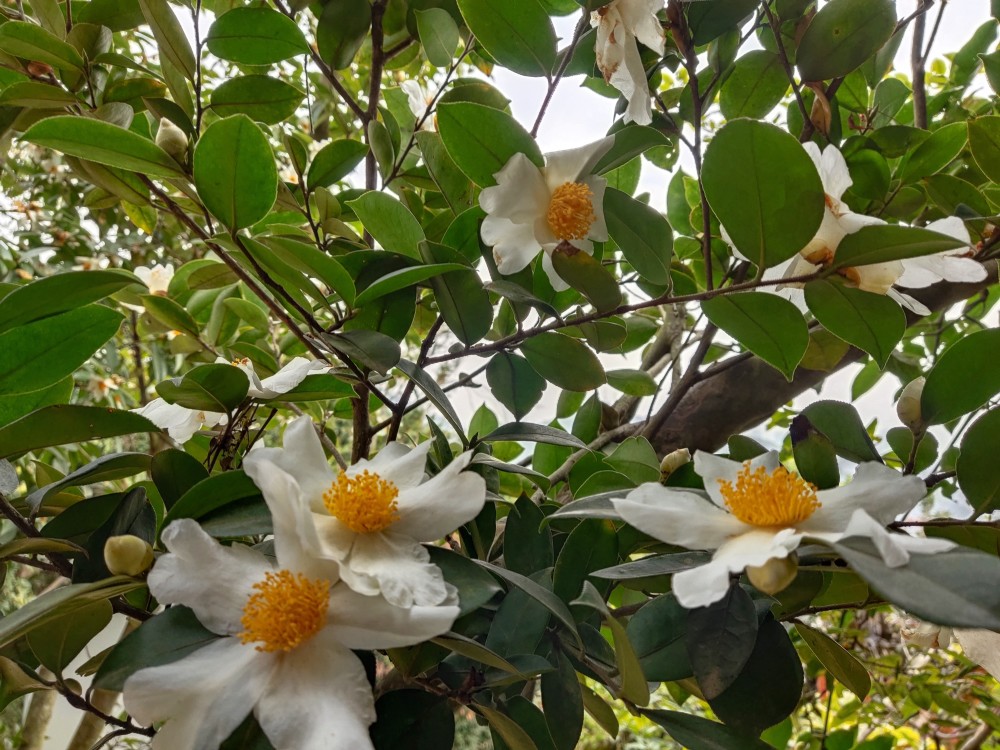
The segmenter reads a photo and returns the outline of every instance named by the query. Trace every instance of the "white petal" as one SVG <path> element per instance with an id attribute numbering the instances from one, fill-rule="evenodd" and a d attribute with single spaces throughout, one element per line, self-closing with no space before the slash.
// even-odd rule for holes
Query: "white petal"
<path id="1" fill-rule="evenodd" d="M 391 605 L 381 597 L 363 596 L 340 584 L 331 590 L 331 620 L 328 625 L 338 640 L 350 649 L 376 649 L 401 647 L 423 642 L 449 631 L 458 615 L 459 607 L 451 603 L 439 606 L 417 606 L 404 608 Z"/>
<path id="2" fill-rule="evenodd" d="M 664 487 L 655 481 L 641 485 L 624 497 L 611 500 L 616 512 L 629 524 L 649 535 L 667 543 L 680 545 L 692 549 L 716 549 L 723 545 L 729 538 L 746 532 L 751 528 L 734 516 L 708 501 L 697 492 Z"/>
<path id="3" fill-rule="evenodd" d="M 553 265 L 550 252 L 544 252 L 542 258 L 542 268 L 555 292 L 560 292 L 569 289 L 570 285 L 558 274 Z"/>
<path id="4" fill-rule="evenodd" d="M 886 293 L 888 297 L 894 300 L 903 307 L 910 310 L 916 314 L 926 316 L 931 314 L 931 310 L 914 298 L 894 288 L 890 288 Z"/>
<path id="5" fill-rule="evenodd" d="M 836 200 L 840 200 L 843 194 L 853 183 L 845 159 L 839 150 L 834 145 L 828 145 L 824 150 L 817 165 L 825 193 Z"/>
<path id="6" fill-rule="evenodd" d="M 198 411 L 175 404 L 170 404 L 161 398 L 156 398 L 141 408 L 132 410 L 145 417 L 162 429 L 166 430 L 171 438 L 182 444 L 190 440 L 193 435 L 203 427 L 213 427 L 226 421 L 226 415 L 219 413 Z"/>
<path id="7" fill-rule="evenodd" d="M 476 517 L 485 505 L 486 483 L 481 475 L 465 470 L 471 457 L 471 453 L 464 453 L 453 461 L 434 477 L 416 487 L 401 491 L 397 501 L 400 518 L 391 528 L 393 533 L 404 535 L 423 542 L 431 542 L 442 538 Z"/>
<path id="8" fill-rule="evenodd" d="M 665 6 L 663 0 L 619 0 L 618 5 L 622 19 L 629 32 L 645 45 L 659 54 L 664 55 L 665 36 L 663 29 L 655 14 Z"/>
<path id="9" fill-rule="evenodd" d="M 845 210 L 839 214 L 838 219 L 841 227 L 846 234 L 851 234 L 858 231 L 862 228 L 868 226 L 883 225 L 887 223 L 880 218 L 852 212 Z"/>
<path id="10" fill-rule="evenodd" d="M 928 230 L 937 232 L 959 240 L 967 245 L 971 245 L 971 236 L 963 221 L 956 216 L 939 219 L 929 223 L 925 228 Z"/>
<path id="11" fill-rule="evenodd" d="M 528 266 L 542 248 L 535 235 L 533 223 L 516 224 L 504 218 L 487 216 L 481 226 L 481 236 L 484 244 L 493 248 L 493 256 L 499 272 L 504 275 L 509 275 L 517 272 Z"/>
<path id="12" fill-rule="evenodd" d="M 497 185 L 485 188 L 481 193 L 479 198 L 480 206 L 491 216 L 507 219 L 517 224 L 533 223 L 539 215 L 544 215 L 548 209 L 549 193 L 541 171 L 525 154 L 519 152 L 509 159 L 503 168 L 495 174 Z"/>
<path id="13" fill-rule="evenodd" d="M 411 449 L 401 443 L 395 442 L 389 443 L 372 458 L 366 461 L 360 461 L 348 469 L 348 474 L 352 475 L 366 469 L 393 483 L 401 491 L 417 486 L 423 481 L 426 475 L 426 459 L 433 442 L 428 440 L 421 443 Z"/>
<path id="14" fill-rule="evenodd" d="M 208 535 L 193 519 L 180 519 L 172 523 L 163 531 L 162 540 L 171 552 L 158 558 L 148 578 L 149 590 L 163 604 L 182 604 L 191 608 L 202 624 L 211 631 L 223 635 L 232 635 L 242 631 L 241 619 L 244 607 L 255 583 L 263 579 L 272 566 L 262 554 L 241 544 L 224 547 Z"/>
<path id="15" fill-rule="evenodd" d="M 952 282 L 967 283 L 980 282 L 986 278 L 987 272 L 983 265 L 970 258 L 941 253 L 922 257 L 903 260 L 904 272 L 897 282 L 899 286 L 910 288 L 922 288 L 943 280 Z"/>
<path id="16" fill-rule="evenodd" d="M 730 572 L 725 564 L 710 562 L 708 564 L 674 574 L 671 582 L 672 590 L 679 603 L 684 607 L 690 609 L 707 606 L 724 597 L 730 585 Z"/>
<path id="17" fill-rule="evenodd" d="M 250 393 L 251 397 L 262 398 L 272 398 L 288 392 L 300 384 L 308 375 L 328 371 L 330 366 L 320 361 L 308 359 L 304 357 L 296 357 L 273 375 L 261 381 L 259 393 Z"/>
<path id="18" fill-rule="evenodd" d="M 411 112 L 418 119 L 423 116 L 427 108 L 426 96 L 422 87 L 418 82 L 411 80 L 407 80 L 400 84 L 401 90 L 407 95 L 408 105 Z"/>
<path id="19" fill-rule="evenodd" d="M 857 509 L 863 509 L 883 524 L 888 524 L 899 515 L 912 509 L 926 494 L 926 486 L 920 478 L 912 475 L 906 476 L 877 462 L 866 462 L 859 466 L 851 482 L 835 488 L 818 491 L 817 498 L 822 505 L 813 515 L 798 525 L 799 530 L 839 531 L 844 529 Z"/>
<path id="20" fill-rule="evenodd" d="M 543 171 L 545 182 L 550 192 L 564 183 L 578 182 L 591 173 L 598 162 L 610 149 L 614 143 L 614 136 L 610 136 L 578 148 L 565 150 L 551 153 L 545 155 L 545 167 Z"/>
<path id="21" fill-rule="evenodd" d="M 635 38 L 630 33 L 624 43 L 624 65 L 619 66 L 608 82 L 621 92 L 626 99 L 628 104 L 623 119 L 625 123 L 634 122 L 640 125 L 649 125 L 652 121 L 652 111 L 651 98 L 645 72 Z"/>
<path id="22" fill-rule="evenodd" d="M 446 601 L 449 594 L 441 569 L 431 562 L 427 550 L 414 539 L 387 531 L 356 535 L 351 551 L 341 564 L 341 573 L 343 581 L 353 588 L 352 582 L 359 576 L 365 583 L 376 580 L 379 593 L 390 603 L 398 607 L 409 607 L 415 605 L 436 605 Z M 368 585 L 363 585 L 362 592 L 367 593 Z"/>
<path id="23" fill-rule="evenodd" d="M 352 568 L 349 563 L 350 556 L 360 536 L 338 520 L 338 519 L 325 513 L 313 513 L 313 520 L 320 542 L 320 555 L 325 559 L 334 561 L 338 563 L 341 581 L 353 590 L 365 595 L 374 596 L 379 594 L 380 588 L 378 579 L 367 573 Z"/>
<path id="24" fill-rule="evenodd" d="M 323 508 L 322 495 L 334 483 L 335 475 L 329 465 L 312 420 L 304 416 L 296 419 L 288 425 L 283 436 L 283 448 L 265 448 L 252 451 L 244 459 L 244 470 L 253 477 L 262 476 L 270 471 L 279 470 L 293 477 L 300 488 L 302 495 L 315 511 Z"/>
<path id="25" fill-rule="evenodd" d="M 604 210 L 604 199 L 608 180 L 602 177 L 593 175 L 584 179 L 583 183 L 591 189 L 592 195 L 592 203 L 595 219 L 588 231 L 587 238 L 594 241 L 601 242 L 607 241 L 609 237 Z"/>
<path id="26" fill-rule="evenodd" d="M 363 666 L 357 657 L 335 639 L 333 630 L 328 628 L 303 645 L 283 655 L 272 675 L 268 690 L 260 698 L 255 713 L 262 729 L 276 750 L 358 750 L 372 747 L 367 728 L 376 719 L 373 695 Z"/>
<path id="27" fill-rule="evenodd" d="M 820 534 L 804 532 L 811 538 L 832 543 L 851 537 L 864 537 L 871 540 L 885 563 L 888 567 L 899 567 L 909 562 L 910 553 L 923 554 L 935 554 L 953 549 L 956 545 L 948 540 L 914 537 L 901 533 L 891 533 L 878 521 L 873 518 L 864 510 L 859 509 L 854 512 L 843 533 L 832 533 Z"/>
<path id="28" fill-rule="evenodd" d="M 252 645 L 245 645 L 235 638 L 222 638 L 175 662 L 138 671 L 127 680 L 123 691 L 126 710 L 141 724 L 148 725 L 156 721 L 167 720 L 154 739 L 153 746 L 156 750 L 215 750 L 247 716 L 266 690 L 268 678 L 276 659 L 274 655 L 257 652 Z"/>
<path id="29" fill-rule="evenodd" d="M 726 506 L 726 501 L 721 492 L 721 481 L 735 483 L 739 473 L 744 467 L 744 462 L 739 462 L 704 451 L 696 451 L 694 458 L 695 471 L 702 477 L 706 491 L 713 503 L 721 508 Z M 762 466 L 770 473 L 781 464 L 776 451 L 770 451 L 749 461 L 751 472 Z"/>
<path id="30" fill-rule="evenodd" d="M 857 266 L 852 269 L 857 276 L 856 282 L 859 289 L 878 294 L 886 294 L 903 273 L 903 264 L 899 261 L 890 261 L 888 262 Z"/>

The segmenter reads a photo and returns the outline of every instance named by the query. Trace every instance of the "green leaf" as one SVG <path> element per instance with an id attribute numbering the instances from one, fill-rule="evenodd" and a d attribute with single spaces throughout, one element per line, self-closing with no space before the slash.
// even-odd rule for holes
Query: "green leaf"
<path id="1" fill-rule="evenodd" d="M 528 76 L 542 76 L 548 78 L 556 60 L 556 35 L 551 21 L 537 0 L 506 0 L 502 3 L 496 3 L 489 0 L 458 0 L 458 6 L 470 30 L 476 39 L 499 64 L 517 73 Z"/>
<path id="2" fill-rule="evenodd" d="M 696 551 L 692 552 L 671 553 L 646 557 L 594 572 L 594 576 L 616 580 L 625 580 L 671 574 L 691 569 L 705 564 L 711 560 L 711 556 L 706 553 Z M 568 511 L 581 502 L 577 501 L 566 507 Z M 612 497 L 620 497 L 623 493 L 612 493 Z M 616 513 L 612 518 L 619 518 Z"/>
<path id="3" fill-rule="evenodd" d="M 172 521 L 184 518 L 202 519 L 210 513 L 226 506 L 246 503 L 262 497 L 260 491 L 251 479 L 241 470 L 237 470 L 209 476 L 188 489 L 169 510 L 160 527 L 165 529 Z"/>
<path id="4" fill-rule="evenodd" d="M 538 403 L 546 386 L 545 380 L 539 376 L 527 361 L 518 355 L 506 352 L 497 352 L 490 361 L 486 370 L 486 378 L 493 394 L 500 402 L 514 414 L 515 419 L 520 420 Z"/>
<path id="5" fill-rule="evenodd" d="M 741 733 L 729 727 L 692 714 L 658 709 L 640 709 L 640 713 L 664 728 L 671 737 L 689 750 L 773 750 L 772 746 L 755 737 Z"/>
<path id="6" fill-rule="evenodd" d="M 98 301 L 125 287 L 138 282 L 137 278 L 129 272 L 115 269 L 58 273 L 54 275 L 42 278 L 15 289 L 0 300 L 0 333 L 21 325 Z"/>
<path id="7" fill-rule="evenodd" d="M 796 59 L 796 63 L 803 81 L 823 81 L 845 75 L 857 68 L 880 49 L 890 38 L 895 28 L 896 20 L 895 4 L 890 0 L 831 0 L 813 18 L 799 42 Z"/>
<path id="8" fill-rule="evenodd" d="M 970 149 L 975 162 L 991 181 L 1000 183 L 1000 116 L 992 115 L 973 119 L 968 122 L 968 133 Z"/>
<path id="9" fill-rule="evenodd" d="M 339 399 L 356 397 L 356 393 L 350 384 L 332 374 L 317 374 L 308 376 L 295 388 L 283 394 L 280 394 L 273 400 L 283 402 L 298 403 L 310 401 Z"/>
<path id="10" fill-rule="evenodd" d="M 789 431 L 796 470 L 799 475 L 819 489 L 830 489 L 838 486 L 840 482 L 840 471 L 835 447 L 830 439 L 813 426 L 806 415 L 800 414 L 792 420 Z"/>
<path id="11" fill-rule="evenodd" d="M 693 41 L 697 46 L 707 44 L 730 30 L 753 13 L 758 4 L 751 0 L 727 0 L 723 2 L 713 2 L 707 5 L 690 5 L 687 11 L 687 22 L 692 34 Z"/>
<path id="12" fill-rule="evenodd" d="M 247 75 L 227 79 L 212 92 L 210 101 L 212 109 L 221 117 L 227 117 L 238 114 L 244 114 L 257 121 L 269 124 L 276 124 L 293 115 L 303 100 L 304 92 L 280 79 L 265 75 Z"/>
<path id="13" fill-rule="evenodd" d="M 459 168 L 474 182 L 484 188 L 495 184 L 494 174 L 500 171 L 516 153 L 523 153 L 537 166 L 542 167 L 544 162 L 541 152 L 535 140 L 516 120 L 506 113 L 488 106 L 465 102 L 440 104 L 437 110 L 438 128 L 447 151 Z"/>
<path id="14" fill-rule="evenodd" d="M 606 382 L 606 376 L 599 360 L 592 350 L 578 340 L 557 332 L 547 332 L 528 339 L 521 344 L 520 349 L 534 370 L 545 379 L 558 387 L 574 391 L 586 391 L 595 389 Z"/>
<path id="15" fill-rule="evenodd" d="M 150 469 L 151 477 L 167 509 L 170 510 L 183 495 L 195 485 L 209 477 L 208 472 L 200 462 L 192 456 L 180 450 L 168 449 L 156 453 L 153 457 Z"/>
<path id="16" fill-rule="evenodd" d="M 368 152 L 368 146 L 362 142 L 346 139 L 340 139 L 327 144 L 314 156 L 307 173 L 307 183 L 310 190 L 331 185 L 349 175 L 365 157 Z"/>
<path id="17" fill-rule="evenodd" d="M 576 672 L 570 660 L 558 650 L 553 650 L 551 657 L 554 661 L 556 669 L 541 676 L 541 695 L 546 722 L 556 750 L 575 750 L 583 727 L 583 696 Z"/>
<path id="18" fill-rule="evenodd" d="M 462 422 L 441 386 L 423 369 L 410 361 L 401 358 L 395 366 L 401 371 L 422 390 L 429 400 L 451 424 L 465 443 L 465 434 Z"/>
<path id="19" fill-rule="evenodd" d="M 780 371 L 790 381 L 809 344 L 808 328 L 802 314 L 794 304 L 779 296 L 762 292 L 750 292 L 720 296 L 702 301 L 702 309 L 708 319 L 750 351 Z"/>
<path id="20" fill-rule="evenodd" d="M 322 336 L 323 340 L 331 347 L 361 364 L 383 374 L 387 374 L 400 360 L 401 352 L 399 344 L 393 339 L 377 331 L 360 329 Z"/>
<path id="21" fill-rule="evenodd" d="M 902 337 L 906 327 L 906 317 L 897 303 L 886 296 L 850 287 L 827 280 L 817 280 L 806 284 L 805 289 L 806 302 L 810 310 L 827 330 L 851 344 L 870 354 L 880 367 L 884 367 L 889 357 Z"/>
<path id="22" fill-rule="evenodd" d="M 862 663 L 852 654 L 824 633 L 801 622 L 796 622 L 794 628 L 831 675 L 842 683 L 857 696 L 858 700 L 864 700 L 871 688 L 871 677 Z"/>
<path id="23" fill-rule="evenodd" d="M 79 100 L 73 94 L 51 85 L 32 81 L 16 82 L 6 87 L 0 95 L 0 104 L 8 106 L 29 107 L 40 109 L 63 109 L 68 106 L 79 105 Z"/>
<path id="24" fill-rule="evenodd" d="M 460 263 L 441 263 L 435 264 L 407 267 L 389 273 L 373 282 L 356 296 L 355 306 L 362 306 L 399 290 L 409 288 L 426 281 L 433 277 L 457 271 L 467 271 L 468 267 Z"/>
<path id="25" fill-rule="evenodd" d="M 250 226 L 266 216 L 274 204 L 277 194 L 278 176 L 273 153 L 266 137 L 247 115 L 237 115 L 212 123 L 202 134 L 195 149 L 193 160 L 194 181 L 200 197 L 210 211 L 229 229 L 233 231 Z"/>
<path id="26" fill-rule="evenodd" d="M 205 628 L 190 609 L 184 606 L 174 605 L 158 615 L 146 621 L 114 647 L 102 663 L 94 679 L 94 685 L 99 688 L 117 692 L 122 690 L 127 679 L 140 669 L 172 663 L 217 640 L 218 636 Z"/>
<path id="27" fill-rule="evenodd" d="M 320 55 L 335 71 L 349 67 L 368 34 L 372 21 L 371 5 L 366 0 L 340 0 L 325 4 L 319 18 L 316 29 L 316 43 Z"/>
<path id="28" fill-rule="evenodd" d="M 604 204 L 605 214 L 609 235 L 619 246 L 625 259 L 641 276 L 652 284 L 665 285 L 670 284 L 670 268 L 673 244 L 671 227 L 665 218 L 649 205 L 639 202 L 622 192 L 609 187 L 605 193 Z"/>
<path id="29" fill-rule="evenodd" d="M 210 52 L 218 58 L 247 65 L 266 65 L 282 61 L 300 54 L 308 54 L 309 49 L 306 41 L 295 21 L 272 9 L 265 7 L 238 7 L 219 16 L 209 29 L 205 42 Z"/>
<path id="30" fill-rule="evenodd" d="M 184 172 L 175 160 L 151 141 L 135 133 L 103 121 L 79 116 L 66 115 L 47 118 L 31 126 L 22 136 L 22 140 L 59 151 L 65 154 L 154 177 L 184 177 Z"/>
<path id="31" fill-rule="evenodd" d="M 626 631 L 647 680 L 657 682 L 668 682 L 688 678 L 693 674 L 686 644 L 686 634 L 688 611 L 680 605 L 672 594 L 649 599 L 629 620 Z"/>
<path id="32" fill-rule="evenodd" d="M 38 512 L 48 498 L 66 488 L 86 485 L 128 477 L 150 470 L 150 455 L 143 453 L 130 452 L 128 453 L 115 453 L 98 458 L 71 472 L 61 479 L 33 491 L 24 501 L 34 514 Z"/>
<path id="33" fill-rule="evenodd" d="M 189 80 L 194 82 L 196 74 L 195 56 L 185 33 L 167 0 L 138 0 L 144 17 L 151 28 L 161 57 Z"/>
<path id="34" fill-rule="evenodd" d="M 113 613 L 110 603 L 104 600 L 94 602 L 67 615 L 36 627 L 27 634 L 28 645 L 40 662 L 55 674 L 60 674 L 91 640 L 109 624 Z"/>
<path id="35" fill-rule="evenodd" d="M 11 329 L 0 335 L 0 395 L 35 391 L 53 385 L 72 373 L 85 362 L 116 333 L 123 319 L 121 314 L 107 307 L 96 305 L 88 305 Z"/>
<path id="36" fill-rule="evenodd" d="M 241 369 L 231 364 L 205 364 L 195 368 L 182 377 L 162 382 L 157 385 L 157 392 L 169 403 L 177 404 L 186 408 L 201 411 L 227 413 L 243 402 L 249 388 L 249 380 L 246 373 Z"/>
<path id="37" fill-rule="evenodd" d="M 497 583 L 496 579 L 467 557 L 440 547 L 428 546 L 427 550 L 430 555 L 431 562 L 440 568 L 446 582 L 458 589 L 459 599 L 460 617 L 472 612 L 489 602 L 494 596 L 502 591 L 502 587 Z"/>
<path id="38" fill-rule="evenodd" d="M 553 592 L 567 603 L 579 596 L 584 582 L 593 571 L 614 564 L 618 558 L 618 541 L 613 523 L 594 519 L 582 521 L 570 534 L 560 549 L 553 573 Z M 603 581 L 590 583 L 601 590 L 607 586 Z"/>
<path id="39" fill-rule="evenodd" d="M 158 295 L 142 295 L 141 300 L 144 308 L 151 317 L 171 330 L 179 331 L 188 334 L 197 340 L 200 336 L 200 331 L 197 323 L 187 310 L 169 298 Z"/>
<path id="40" fill-rule="evenodd" d="M 73 376 L 67 377 L 50 386 L 27 393 L 19 393 L 0 397 L 0 426 L 8 424 L 42 407 L 62 403 L 67 403 L 74 387 Z"/>
<path id="41" fill-rule="evenodd" d="M 793 712 L 798 704 L 802 694 L 803 674 L 801 662 L 783 626 L 768 614 L 760 625 L 753 651 L 743 670 L 729 688 L 716 698 L 709 700 L 709 704 L 716 715 L 728 725 L 748 735 L 757 736 L 765 729 L 783 720 Z"/>
<path id="42" fill-rule="evenodd" d="M 573 435 L 550 426 L 519 422 L 502 425 L 488 434 L 480 437 L 480 442 L 503 442 L 516 441 L 533 442 L 566 446 L 574 448 L 584 448 L 585 444 Z"/>
<path id="43" fill-rule="evenodd" d="M 929 373 L 921 397 L 921 413 L 924 421 L 929 424 L 943 424 L 978 408 L 1000 392 L 1000 369 L 996 366 L 1000 356 L 1000 330 L 993 329 L 974 332 L 960 339 L 941 354 Z"/>
<path id="44" fill-rule="evenodd" d="M 853 538 L 832 545 L 839 555 L 878 592 L 894 604 L 917 616 L 942 625 L 954 627 L 1000 629 L 1000 558 L 965 548 L 934 554 L 911 554 L 907 565 L 889 568 L 868 539 Z"/>
<path id="45" fill-rule="evenodd" d="M 758 119 L 764 118 L 781 100 L 789 87 L 789 81 L 782 64 L 781 57 L 776 53 L 764 50 L 754 50 L 737 59 L 732 72 L 722 85 L 720 92 L 720 107 L 727 120 L 743 117 Z"/>
<path id="46" fill-rule="evenodd" d="M 822 184 L 813 162 L 795 138 L 779 128 L 763 122 L 742 119 L 728 122 L 714 137 L 706 150 L 702 174 L 705 194 L 713 210 L 727 230 L 735 246 L 748 258 L 762 268 L 774 266 L 793 256 L 815 236 L 823 217 L 825 198 Z M 739 187 L 733 181 L 733 174 L 741 175 Z"/>
<path id="47" fill-rule="evenodd" d="M 922 228 L 893 225 L 873 225 L 862 227 L 859 231 L 847 235 L 838 245 L 834 261 L 834 268 L 852 267 L 929 255 L 965 246 L 967 243 L 947 235 Z"/>
<path id="48" fill-rule="evenodd" d="M 429 693 L 419 689 L 406 688 L 382 694 L 375 703 L 378 720 L 371 727 L 371 739 L 375 750 L 393 750 L 404 747 L 424 748 L 428 750 L 451 750 L 455 737 L 455 718 L 447 698 Z"/>
<path id="49" fill-rule="evenodd" d="M 368 191 L 355 200 L 346 203 L 355 212 L 364 226 L 384 249 L 393 252 L 413 258 L 420 259 L 419 245 L 425 238 L 424 231 L 409 209 L 398 200 L 385 193 L 377 191 Z"/>
<path id="50" fill-rule="evenodd" d="M 433 276 L 430 280 L 439 312 L 453 334 L 467 346 L 476 343 L 488 333 L 493 320 L 493 305 L 477 273 L 467 268 Z M 425 243 L 420 246 L 424 262 L 442 264 L 463 264 L 463 256 L 452 248 L 434 243 Z"/>
<path id="51" fill-rule="evenodd" d="M 962 441 L 961 450 L 956 467 L 959 486 L 969 502 L 980 513 L 990 512 L 1000 507 L 1000 474 L 997 470 L 996 446 L 1000 443 L 1000 409 L 994 409 L 981 416 L 966 432 Z"/>
<path id="52" fill-rule="evenodd" d="M 82 71 L 84 64 L 82 57 L 74 47 L 48 31 L 35 24 L 24 21 L 8 21 L 0 27 L 0 51 L 29 60 L 48 64 L 60 70 L 72 73 Z"/>
<path id="53" fill-rule="evenodd" d="M 548 527 L 541 527 L 545 515 L 526 495 L 522 495 L 515 503 L 507 517 L 504 535 L 504 564 L 507 569 L 526 576 L 543 569 L 552 567 L 554 561 L 552 534 Z"/>
<path id="54" fill-rule="evenodd" d="M 816 401 L 806 407 L 802 412 L 812 426 L 828 438 L 839 456 L 853 462 L 876 461 L 881 462 L 881 458 L 856 409 L 849 404 L 831 400 Z"/>
<path id="55" fill-rule="evenodd" d="M 615 131 L 613 135 L 614 141 L 611 147 L 597 162 L 593 169 L 593 174 L 605 174 L 630 162 L 636 157 L 657 146 L 669 146 L 672 142 L 661 132 L 651 127 L 631 123 Z"/>
<path id="56" fill-rule="evenodd" d="M 451 14 L 441 8 L 429 8 L 425 10 L 415 10 L 416 21 L 419 39 L 429 62 L 436 67 L 446 67 L 450 65 L 458 45 L 459 39 L 459 30 Z"/>
<path id="57" fill-rule="evenodd" d="M 622 297 L 619 283 L 603 264 L 592 256 L 571 246 L 571 250 L 556 249 L 551 255 L 552 264 L 557 274 L 573 288 L 581 292 L 591 303 L 598 312 L 607 313 L 612 311 L 621 304 Z"/>
<path id="58" fill-rule="evenodd" d="M 513 719 L 497 710 L 475 703 L 472 707 L 485 718 L 492 730 L 496 732 L 506 745 L 509 750 L 537 750 L 536 746 L 529 735 Z"/>
<path id="59" fill-rule="evenodd" d="M 910 153 L 900 166 L 898 176 L 904 183 L 918 180 L 939 172 L 955 159 L 964 148 L 968 138 L 968 125 L 964 122 L 956 122 L 940 127 Z"/>
<path id="60" fill-rule="evenodd" d="M 708 606 L 691 610 L 688 616 L 686 631 L 686 645 L 692 670 L 705 698 L 710 701 L 716 698 L 729 688 L 740 674 L 752 654 L 757 640 L 758 624 L 755 606 L 749 594 L 740 585 L 731 585 L 725 597 Z"/>
<path id="61" fill-rule="evenodd" d="M 658 388 L 656 382 L 649 373 L 641 370 L 626 369 L 606 371 L 608 385 L 626 394 L 633 396 L 647 396 L 655 394 Z"/>

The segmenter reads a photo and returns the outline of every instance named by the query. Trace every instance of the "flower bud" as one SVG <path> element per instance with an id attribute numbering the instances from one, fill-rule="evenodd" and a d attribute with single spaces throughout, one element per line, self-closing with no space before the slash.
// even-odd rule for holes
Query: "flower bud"
<path id="1" fill-rule="evenodd" d="M 925 426 L 921 411 L 921 397 L 926 379 L 922 376 L 913 380 L 903 388 L 896 406 L 897 415 L 902 423 L 915 433 L 923 430 Z"/>
<path id="2" fill-rule="evenodd" d="M 184 161 L 187 155 L 188 139 L 184 131 L 167 118 L 163 117 L 160 122 L 155 141 L 158 146 L 178 161 Z"/>
<path id="3" fill-rule="evenodd" d="M 692 460 L 690 452 L 687 448 L 682 448 L 673 451 L 665 456 L 661 462 L 660 467 L 660 483 L 665 482 L 672 473 Z"/>
<path id="4" fill-rule="evenodd" d="M 148 542 L 134 535 L 121 535 L 108 538 L 104 548 L 104 558 L 107 567 L 112 574 L 116 575 L 139 576 L 145 572 L 151 567 L 154 557 L 152 548 Z"/>
<path id="5" fill-rule="evenodd" d="M 785 589 L 796 578 L 798 565 L 796 557 L 792 555 L 785 558 L 773 558 L 769 560 L 762 566 L 750 566 L 746 567 L 746 573 L 751 584 L 762 593 L 773 595 Z"/>

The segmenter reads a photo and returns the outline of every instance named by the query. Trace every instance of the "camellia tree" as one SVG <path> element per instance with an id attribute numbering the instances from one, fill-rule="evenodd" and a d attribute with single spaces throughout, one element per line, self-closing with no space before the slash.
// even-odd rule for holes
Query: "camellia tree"
<path id="1" fill-rule="evenodd" d="M 630 745 L 718 750 L 987 747 L 1000 723 L 994 674 L 1000 674 L 1000 530 L 990 514 L 1000 508 L 1000 332 L 996 320 L 1000 149 L 998 8 L 885 0 L 265 0 L 248 4 L 209 0 L 31 0 L 4 5 L 0 36 L 0 118 L 6 146 L 0 297 L 0 553 L 11 576 L 0 626 L 0 704 L 31 694 L 22 746 L 41 747 L 46 705 L 60 695 L 83 716 L 71 748 L 145 744 L 165 750 L 477 747 L 549 750 Z M 535 140 L 557 88 L 573 76 L 601 95 L 612 129 L 599 140 L 544 154 Z M 535 117 L 519 121 L 491 76 L 501 68 L 538 80 L 546 94 Z M 970 16 L 966 43 L 946 60 L 929 54 L 945 11 Z M 884 409 L 800 396 L 853 373 L 851 399 L 881 388 Z M 638 192 L 643 164 L 668 170 L 657 199 Z M 118 612 L 126 633 L 107 648 L 92 645 Z"/>

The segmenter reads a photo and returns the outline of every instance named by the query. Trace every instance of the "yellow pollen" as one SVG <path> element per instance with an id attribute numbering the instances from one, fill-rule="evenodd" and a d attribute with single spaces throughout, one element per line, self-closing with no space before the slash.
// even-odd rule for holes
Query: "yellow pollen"
<path id="1" fill-rule="evenodd" d="M 329 603 L 330 582 L 322 579 L 310 579 L 300 573 L 295 574 L 287 570 L 267 573 L 265 579 L 253 585 L 255 593 L 251 594 L 244 608 L 241 623 L 245 630 L 238 635 L 244 644 L 257 642 L 256 650 L 264 652 L 290 651 L 308 640 L 325 625 Z"/>
<path id="2" fill-rule="evenodd" d="M 816 487 L 799 476 L 780 466 L 769 474 L 764 466 L 751 470 L 749 462 L 745 462 L 734 483 L 719 479 L 720 490 L 731 513 L 745 523 L 760 527 L 787 527 L 808 519 L 821 505 L 816 496 Z"/>
<path id="3" fill-rule="evenodd" d="M 239 358 L 232 360 L 231 364 L 234 366 L 245 366 L 250 364 L 249 358 L 243 357 L 244 358 Z"/>
<path id="4" fill-rule="evenodd" d="M 328 512 L 356 533 L 371 533 L 381 531 L 388 527 L 399 518 L 396 498 L 399 493 L 395 484 L 382 478 L 377 474 L 366 470 L 349 478 L 345 473 L 340 473 L 335 481 L 322 497 Z"/>
<path id="5" fill-rule="evenodd" d="M 556 188 L 552 194 L 547 213 L 547 222 L 554 235 L 561 240 L 584 239 L 596 218 L 592 201 L 593 194 L 590 188 L 583 183 L 567 182 Z"/>

